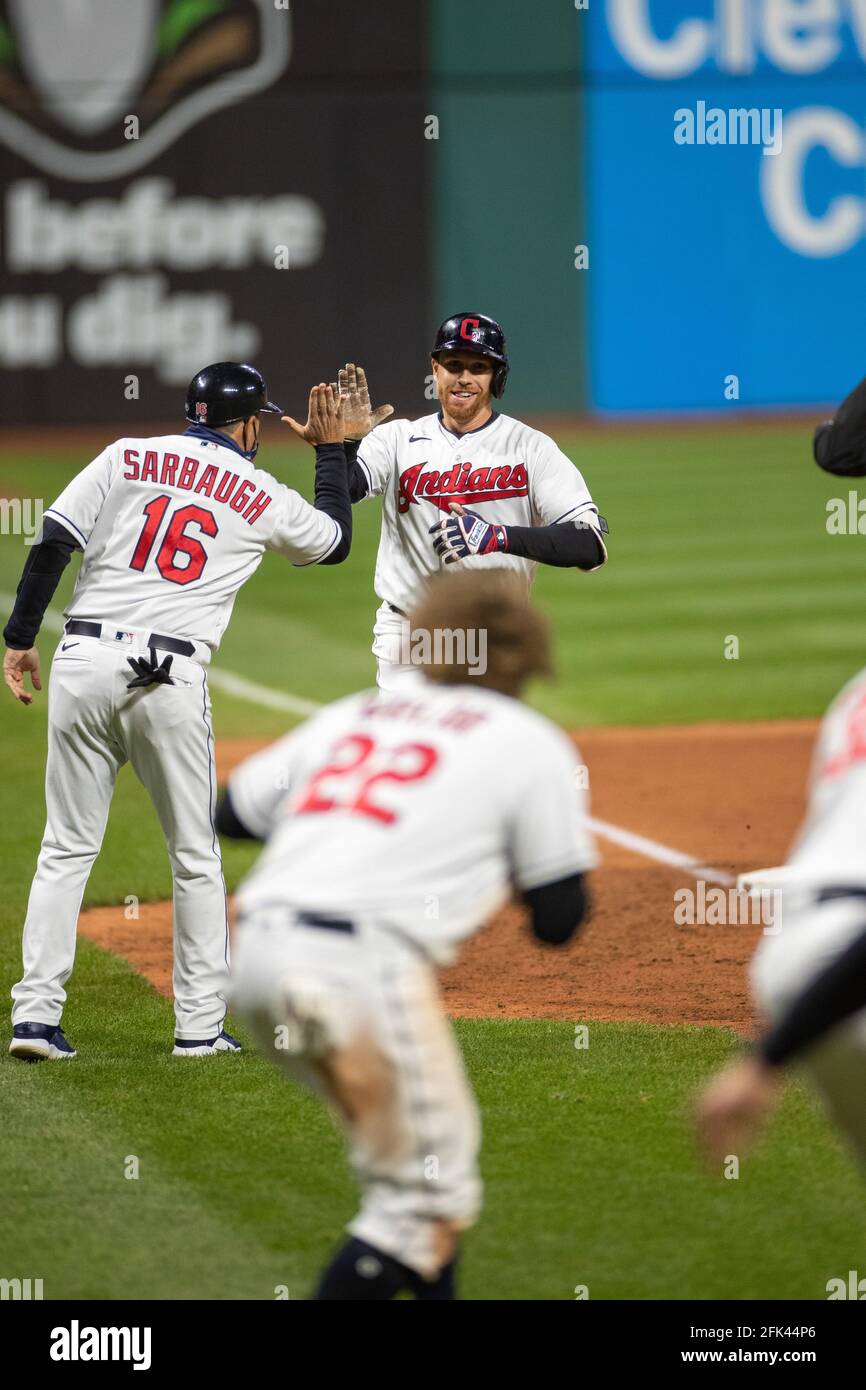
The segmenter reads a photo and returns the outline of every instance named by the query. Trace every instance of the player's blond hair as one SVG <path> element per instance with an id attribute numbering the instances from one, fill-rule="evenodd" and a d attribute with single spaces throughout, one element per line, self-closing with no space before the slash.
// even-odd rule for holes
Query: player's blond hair
<path id="1" fill-rule="evenodd" d="M 501 568 L 484 571 L 443 572 L 431 579 L 409 617 L 412 634 L 444 632 L 485 635 L 485 661 L 483 671 L 466 660 L 454 660 L 452 653 L 442 653 L 442 643 L 431 642 L 428 659 L 419 662 L 426 678 L 438 684 L 478 684 L 516 697 L 531 675 L 551 675 L 553 671 L 549 624 L 544 614 L 531 602 L 525 579 Z M 477 641 L 463 641 L 463 651 L 477 649 Z"/>

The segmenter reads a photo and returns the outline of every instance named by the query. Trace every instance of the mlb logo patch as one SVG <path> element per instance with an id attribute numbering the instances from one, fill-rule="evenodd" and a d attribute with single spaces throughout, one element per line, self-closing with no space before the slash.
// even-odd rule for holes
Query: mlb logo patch
<path id="1" fill-rule="evenodd" d="M 134 634 L 132 632 L 124 631 L 115 631 L 115 640 L 119 642 L 132 642 Z"/>
<path id="2" fill-rule="evenodd" d="M 207 402 L 197 402 L 195 409 L 196 419 L 201 422 L 206 423 L 207 419 L 208 407 Z"/>

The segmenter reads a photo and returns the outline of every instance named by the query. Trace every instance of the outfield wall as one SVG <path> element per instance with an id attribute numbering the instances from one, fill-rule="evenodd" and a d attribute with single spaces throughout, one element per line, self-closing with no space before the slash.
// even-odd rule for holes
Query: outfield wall
<path id="1" fill-rule="evenodd" d="M 608 0 L 587 12 L 585 48 L 588 238 L 594 256 L 588 282 L 592 404 L 610 410 L 709 408 L 735 404 L 786 405 L 839 398 L 866 369 L 866 324 L 861 305 L 866 259 L 866 137 L 864 133 L 866 6 L 845 0 L 803 6 L 786 0 Z"/>
<path id="2" fill-rule="evenodd" d="M 362 360 L 401 411 L 423 407 L 429 217 L 423 120 L 426 109 L 426 0 L 381 0 L 379 24 L 354 0 L 205 0 L 193 6 L 174 0 L 88 0 L 84 6 L 16 6 L 0 0 L 0 417 L 10 423 L 128 419 L 130 424 L 176 415 L 187 381 L 206 362 L 241 358 L 262 363 L 276 402 L 299 414 L 311 381 L 330 379 L 347 357 Z M 83 40 L 75 17 L 101 15 Z"/>
<path id="3" fill-rule="evenodd" d="M 435 323 L 462 308 L 480 308 L 506 324 L 513 362 L 507 405 L 518 414 L 639 413 L 794 407 L 838 399 L 865 370 L 866 336 L 860 289 L 866 267 L 865 3 L 856 0 L 502 0 L 469 8 L 458 0 L 292 0 L 91 0 L 73 8 L 0 2 L 0 420 L 14 425 L 128 419 L 130 429 L 175 414 L 184 383 L 205 361 L 252 357 L 264 366 L 276 398 L 297 413 L 310 381 L 332 376 L 340 359 L 363 358 L 376 388 L 402 413 L 421 413 L 432 400 L 426 356 Z"/>
<path id="4" fill-rule="evenodd" d="M 511 326 L 516 370 L 509 389 L 518 408 L 631 412 L 783 407 L 836 400 L 866 371 L 866 327 L 861 290 L 866 274 L 866 137 L 866 5 L 846 0 L 803 6 L 791 0 L 593 0 L 581 12 L 571 3 L 498 0 L 495 21 L 485 6 L 468 13 L 456 0 L 437 0 L 431 45 L 436 103 L 450 129 L 437 148 L 433 250 L 439 303 L 463 303 L 479 285 L 479 298 Z"/>

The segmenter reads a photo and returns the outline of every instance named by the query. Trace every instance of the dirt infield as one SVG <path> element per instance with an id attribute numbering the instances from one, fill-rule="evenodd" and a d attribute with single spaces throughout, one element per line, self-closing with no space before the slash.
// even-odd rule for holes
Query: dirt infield
<path id="1" fill-rule="evenodd" d="M 754 1026 L 744 968 L 759 938 L 760 925 L 679 926 L 674 923 L 674 892 L 694 885 L 694 875 L 681 868 L 670 868 L 601 838 L 602 867 L 593 875 L 594 912 L 579 939 L 563 950 L 542 949 L 529 936 L 522 911 L 509 907 L 465 947 L 458 964 L 442 973 L 446 1005 L 453 1016 L 518 1017 L 614 1020 L 725 1026 L 747 1034 Z M 574 735 L 589 769 L 594 817 L 698 858 L 700 863 L 732 874 L 781 862 L 802 813 L 809 757 L 816 726 L 813 721 L 778 721 L 770 723 L 589 730 Z M 138 921 L 126 921 L 121 907 L 92 909 L 82 914 L 79 928 L 86 937 L 126 958 L 162 992 L 171 993 L 171 904 L 142 904 Z M 229 741 L 217 746 L 219 780 L 259 745 L 251 741 Z"/>

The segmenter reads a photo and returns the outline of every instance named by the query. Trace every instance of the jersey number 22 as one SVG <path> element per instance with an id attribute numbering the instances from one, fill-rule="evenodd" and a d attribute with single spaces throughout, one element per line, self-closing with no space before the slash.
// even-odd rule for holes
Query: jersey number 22
<path id="1" fill-rule="evenodd" d="M 390 807 L 382 804 L 374 793 L 374 787 L 386 783 L 410 783 L 428 777 L 438 760 L 438 753 L 431 746 L 417 742 L 404 743 L 388 751 L 378 749 L 373 739 L 367 735 L 358 733 L 340 739 L 333 750 L 338 755 L 345 751 L 348 755 L 345 761 L 340 757 L 316 771 L 301 792 L 299 800 L 291 809 L 294 814 L 322 813 L 339 810 L 360 814 L 389 826 L 398 819 L 398 813 Z M 348 779 L 335 789 L 325 793 L 323 784 L 339 779 Z M 371 762 L 378 770 L 371 771 Z"/>

